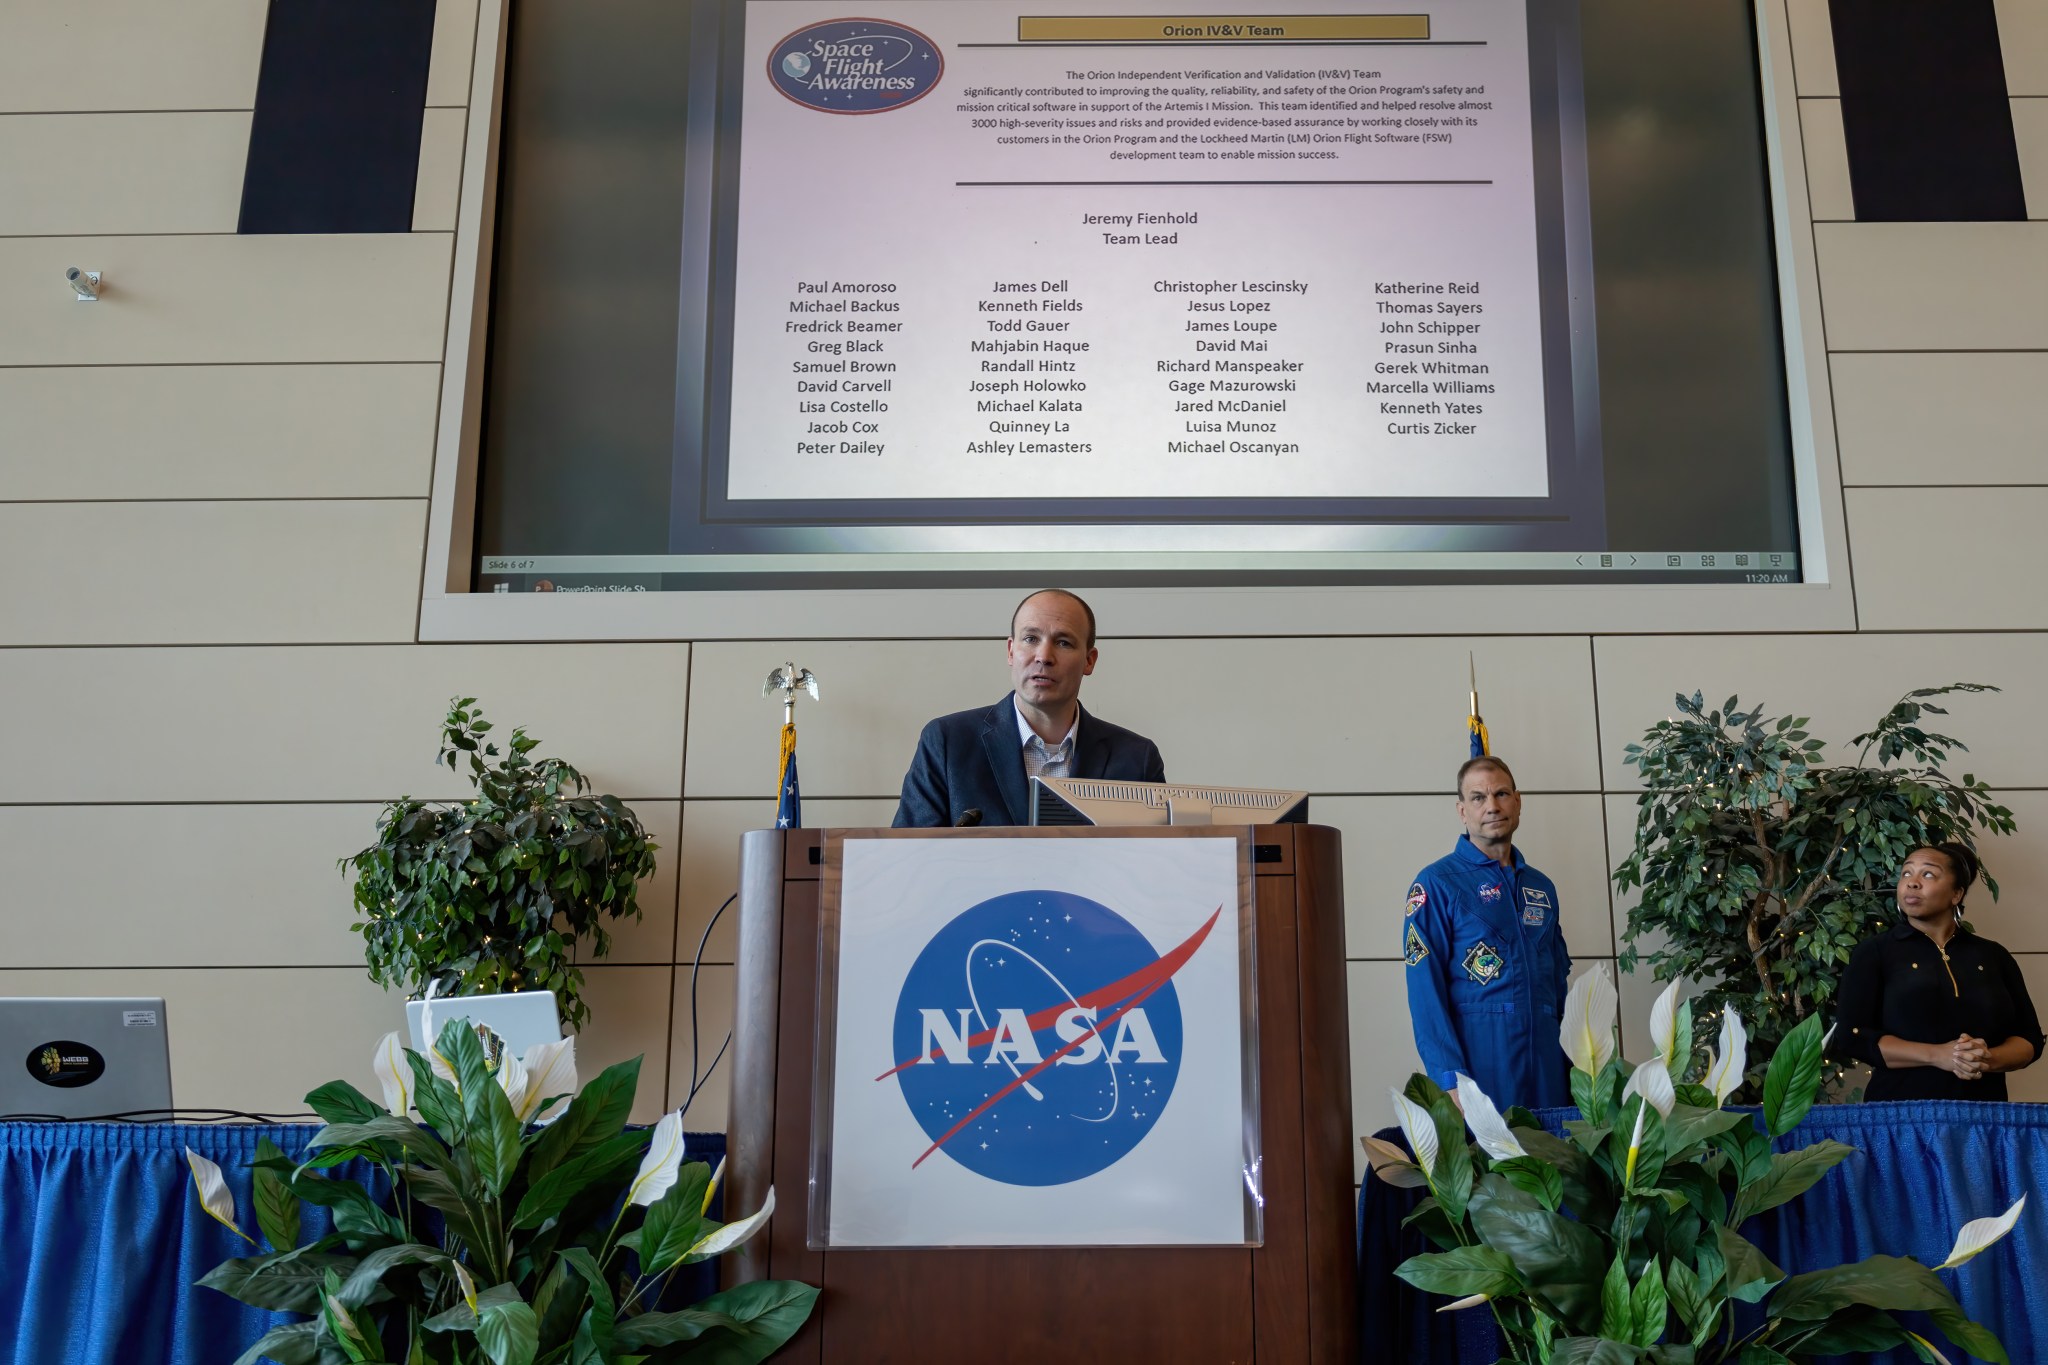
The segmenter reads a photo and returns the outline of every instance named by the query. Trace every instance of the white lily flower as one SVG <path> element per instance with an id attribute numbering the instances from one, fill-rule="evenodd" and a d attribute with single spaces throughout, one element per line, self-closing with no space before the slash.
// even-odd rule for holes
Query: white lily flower
<path id="1" fill-rule="evenodd" d="M 225 1183 L 220 1167 L 187 1146 L 185 1151 L 202 1207 L 205 1212 L 251 1245 L 256 1245 L 255 1240 L 237 1226 L 235 1202 Z"/>
<path id="2" fill-rule="evenodd" d="M 522 1111 L 529 1094 L 528 1073 L 519 1059 L 507 1052 L 502 1057 L 494 1077 L 515 1116 L 519 1117 L 523 1128 L 525 1122 Z"/>
<path id="3" fill-rule="evenodd" d="M 1361 1137 L 1371 1171 L 1386 1183 L 1397 1188 L 1425 1188 L 1428 1182 L 1426 1177 L 1406 1153 L 1391 1143 L 1376 1137 Z"/>
<path id="4" fill-rule="evenodd" d="M 382 1090 L 387 1110 L 395 1116 L 404 1117 L 411 1108 L 412 1073 L 404 1055 L 404 1048 L 399 1034 L 393 1030 L 382 1037 L 376 1045 L 373 1061 L 374 1070 Z"/>
<path id="5" fill-rule="evenodd" d="M 1836 1024 L 1831 1024 L 1824 1034 L 1821 1043 L 1821 1050 L 1824 1056 L 1838 1025 L 1838 1021 Z"/>
<path id="6" fill-rule="evenodd" d="M 649 1206 L 662 1197 L 676 1183 L 684 1152 L 684 1137 L 681 1110 L 663 1116 L 655 1128 L 649 1149 L 629 1189 L 628 1203 Z"/>
<path id="7" fill-rule="evenodd" d="M 1469 1076 L 1458 1073 L 1456 1079 L 1456 1092 L 1460 1101 L 1465 1119 L 1483 1150 L 1497 1161 L 1528 1155 L 1505 1122 L 1494 1103 Z"/>
<path id="8" fill-rule="evenodd" d="M 433 1002 L 439 983 L 431 983 L 422 1001 L 421 1029 L 427 1058 L 434 1075 L 458 1089 L 459 1094 L 459 1081 L 451 1061 L 439 1052 L 437 1044 L 439 1036 L 434 1022 Z"/>
<path id="9" fill-rule="evenodd" d="M 2004 1213 L 1998 1217 L 1973 1220 L 1961 1227 L 1949 1257 L 1935 1269 L 1950 1269 L 1960 1266 L 1985 1250 L 2009 1233 L 2016 1224 L 2026 1202 L 2025 1194 Z"/>
<path id="10" fill-rule="evenodd" d="M 1724 1008 L 1718 1049 L 1710 1053 L 1705 1083 L 1715 1094 L 1717 1105 L 1725 1105 L 1728 1096 L 1742 1085 L 1746 1068 L 1746 1034 L 1738 1011 L 1731 1005 Z"/>
<path id="11" fill-rule="evenodd" d="M 1398 1091 L 1390 1087 L 1400 1125 L 1415 1155 L 1415 1162 L 1426 1176 L 1433 1172 L 1439 1149 L 1437 1130 L 1430 1112 Z"/>
<path id="12" fill-rule="evenodd" d="M 1905 1334 L 1919 1344 L 1938 1365 L 1952 1365 L 1947 1357 L 1926 1338 L 1907 1329 Z"/>
<path id="13" fill-rule="evenodd" d="M 1634 1171 L 1637 1163 L 1641 1140 L 1647 1114 L 1652 1107 L 1648 1102 L 1639 1104 L 1637 1117 L 1629 1146 L 1625 1165 L 1624 1182 L 1625 1188 L 1632 1187 Z"/>
<path id="14" fill-rule="evenodd" d="M 1665 1063 L 1661 1060 L 1652 1060 L 1637 1067 L 1626 1084 L 1623 1093 L 1624 1102 L 1630 1094 L 1639 1095 L 1663 1117 L 1668 1119 L 1676 1102 L 1675 1092 Z"/>
<path id="15" fill-rule="evenodd" d="M 1661 1060 L 1667 1068 L 1682 1060 L 1675 1057 L 1677 997 L 1680 983 L 1674 979 L 1657 997 L 1649 1017 L 1650 1036 Z"/>
<path id="16" fill-rule="evenodd" d="M 1439 1307 L 1436 1312 L 1440 1313 L 1456 1311 L 1486 1303 L 1490 1301 L 1491 1295 L 1482 1293 L 1469 1296 Z"/>
<path id="17" fill-rule="evenodd" d="M 463 1297 L 473 1316 L 478 1315 L 477 1292 L 474 1278 L 460 1261 L 453 1261 L 452 1265 Z"/>
<path id="18" fill-rule="evenodd" d="M 726 1160 L 722 1155 L 707 1184 L 700 1208 L 700 1216 L 707 1213 L 711 1203 L 720 1185 Z"/>
<path id="19" fill-rule="evenodd" d="M 693 1245 L 686 1259 L 695 1260 L 710 1259 L 744 1242 L 766 1223 L 775 1208 L 774 1190 L 771 1185 L 761 1209 L 754 1214 L 737 1222 L 725 1225 Z"/>
<path id="20" fill-rule="evenodd" d="M 1559 1041 L 1577 1070 L 1597 1076 L 1616 1054 L 1613 1025 L 1618 1005 L 1617 993 L 1603 965 L 1597 964 L 1583 973 L 1572 985 L 1565 1000 Z"/>
<path id="21" fill-rule="evenodd" d="M 524 1081 L 523 1098 L 515 1100 L 513 1107 L 522 1124 L 537 1122 L 544 1126 L 556 1120 L 566 1110 L 566 1106 L 559 1105 L 536 1117 L 541 1105 L 551 1097 L 574 1095 L 578 1088 L 573 1035 L 552 1043 L 539 1043 L 529 1048 L 520 1060 Z"/>

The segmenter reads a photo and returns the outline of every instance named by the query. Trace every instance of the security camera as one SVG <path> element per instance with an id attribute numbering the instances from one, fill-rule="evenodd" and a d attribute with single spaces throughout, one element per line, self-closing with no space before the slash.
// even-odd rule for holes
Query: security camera
<path id="1" fill-rule="evenodd" d="M 66 278 L 76 294 L 77 301 L 86 302 L 97 301 L 99 297 L 101 276 L 99 271 L 84 271 L 74 266 L 66 270 Z"/>

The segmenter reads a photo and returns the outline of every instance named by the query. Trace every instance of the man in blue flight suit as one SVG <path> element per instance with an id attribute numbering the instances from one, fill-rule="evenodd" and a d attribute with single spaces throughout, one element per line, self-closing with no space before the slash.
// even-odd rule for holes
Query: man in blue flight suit
<path id="1" fill-rule="evenodd" d="M 1569 1062 L 1558 1041 L 1570 959 L 1561 935 L 1556 888 L 1512 846 L 1521 815 L 1521 798 L 1507 764 L 1488 754 L 1469 759 L 1459 771 L 1457 811 L 1465 830 L 1453 852 L 1420 871 L 1408 893 L 1402 938 L 1414 1039 L 1428 1075 L 1448 1091 L 1462 1071 L 1500 1106 L 1556 1107 L 1570 1105 Z"/>

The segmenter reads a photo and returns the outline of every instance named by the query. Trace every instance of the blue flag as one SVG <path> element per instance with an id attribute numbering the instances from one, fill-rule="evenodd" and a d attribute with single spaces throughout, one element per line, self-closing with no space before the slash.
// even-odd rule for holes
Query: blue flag
<path id="1" fill-rule="evenodd" d="M 1475 712 L 1468 717 L 1469 746 L 1469 757 L 1475 758 L 1490 754 L 1488 733 L 1483 719 Z"/>
<path id="2" fill-rule="evenodd" d="M 778 778 L 778 803 L 774 828 L 782 829 L 801 829 L 800 797 L 796 751 L 796 732 L 794 724 L 787 724 L 783 727 Z"/>

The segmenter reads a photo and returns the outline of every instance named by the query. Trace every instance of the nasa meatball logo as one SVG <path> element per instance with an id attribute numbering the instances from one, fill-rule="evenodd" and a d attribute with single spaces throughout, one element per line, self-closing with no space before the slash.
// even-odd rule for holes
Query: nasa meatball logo
<path id="1" fill-rule="evenodd" d="M 766 67 L 770 81 L 786 97 L 809 108 L 835 114 L 872 114 L 902 108 L 934 90 L 945 68 L 937 45 L 918 31 L 890 21 L 844 17 L 808 26 L 785 37 L 773 47 Z"/>
<path id="2" fill-rule="evenodd" d="M 891 1034 L 896 1065 L 875 1080 L 896 1086 L 929 1141 L 912 1166 L 941 1155 L 986 1178 L 1011 1185 L 1044 1187 L 1070 1183 L 1105 1170 L 1138 1147 L 1171 1102 L 1183 1056 L 1183 1018 L 1173 977 L 1200 949 L 1221 915 L 1221 907 L 1184 941 L 1162 953 L 1131 923 L 1098 902 L 1071 893 L 1032 889 L 997 895 L 961 913 L 937 932 L 912 964 L 899 996 Z"/>

